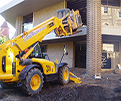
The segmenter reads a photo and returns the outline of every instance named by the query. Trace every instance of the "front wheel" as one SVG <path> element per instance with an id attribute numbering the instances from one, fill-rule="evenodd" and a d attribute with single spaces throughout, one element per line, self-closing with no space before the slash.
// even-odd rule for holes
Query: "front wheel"
<path id="1" fill-rule="evenodd" d="M 22 89 L 26 94 L 31 95 L 38 94 L 42 88 L 43 84 L 43 76 L 40 70 L 36 68 L 32 69 L 28 72 L 28 73 L 25 80 L 23 80 L 22 85 Z"/>
<path id="2" fill-rule="evenodd" d="M 67 65 L 65 65 L 59 68 L 59 73 L 58 78 L 59 76 L 59 82 L 62 84 L 67 84 L 69 81 L 69 67 L 68 69 Z"/>

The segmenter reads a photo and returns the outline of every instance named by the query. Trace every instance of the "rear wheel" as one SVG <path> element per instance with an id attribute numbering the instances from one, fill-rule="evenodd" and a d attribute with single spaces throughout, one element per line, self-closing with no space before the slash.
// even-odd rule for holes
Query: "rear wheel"
<path id="1" fill-rule="evenodd" d="M 38 94 L 42 88 L 43 84 L 43 76 L 40 70 L 36 68 L 32 69 L 28 72 L 28 75 L 27 75 L 25 80 L 23 80 L 22 85 L 22 89 L 26 94 L 31 95 Z"/>
<path id="2" fill-rule="evenodd" d="M 11 89 L 16 87 L 17 85 L 17 83 L 9 83 L 0 81 L 0 85 L 5 89 Z"/>
<path id="3" fill-rule="evenodd" d="M 67 84 L 69 81 L 69 70 L 67 66 L 68 65 L 64 65 L 64 66 L 59 68 L 59 82 L 62 84 Z"/>

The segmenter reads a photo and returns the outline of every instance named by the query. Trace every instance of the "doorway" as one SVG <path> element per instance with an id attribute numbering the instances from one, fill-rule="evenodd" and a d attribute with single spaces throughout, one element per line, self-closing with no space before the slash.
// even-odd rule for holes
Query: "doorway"
<path id="1" fill-rule="evenodd" d="M 76 41 L 75 44 L 75 67 L 82 68 L 86 68 L 86 41 Z"/>

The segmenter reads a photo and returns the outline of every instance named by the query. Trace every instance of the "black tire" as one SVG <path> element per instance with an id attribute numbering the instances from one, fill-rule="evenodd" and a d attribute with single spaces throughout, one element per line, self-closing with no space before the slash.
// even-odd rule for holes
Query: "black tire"
<path id="1" fill-rule="evenodd" d="M 16 87 L 17 85 L 17 83 L 9 83 L 0 81 L 0 85 L 5 89 L 12 89 Z"/>
<path id="2" fill-rule="evenodd" d="M 35 68 L 31 69 L 28 73 L 26 77 L 27 78 L 23 80 L 22 83 L 22 88 L 23 92 L 24 92 L 28 95 L 30 95 L 39 94 L 39 93 L 41 90 L 43 86 L 44 80 L 43 82 L 43 77 L 42 73 L 39 69 Z M 36 84 L 33 83 L 36 82 Z"/>
<path id="3" fill-rule="evenodd" d="M 69 67 L 68 69 L 67 65 L 63 65 L 65 66 L 59 68 L 59 73 L 58 78 L 60 83 L 63 84 L 63 85 L 68 83 L 69 81 Z M 64 74 L 65 72 L 67 76 L 65 77 L 67 78 L 64 78 Z"/>

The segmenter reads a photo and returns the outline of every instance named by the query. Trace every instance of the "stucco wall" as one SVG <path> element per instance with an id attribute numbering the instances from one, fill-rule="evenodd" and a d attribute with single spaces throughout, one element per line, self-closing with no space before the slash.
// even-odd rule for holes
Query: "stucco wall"
<path id="1" fill-rule="evenodd" d="M 70 69 L 71 68 L 73 67 L 73 42 L 63 42 L 59 43 L 55 43 L 49 44 L 47 46 L 47 53 L 51 61 L 55 61 L 57 57 L 57 59 L 60 63 L 60 60 L 63 54 L 63 45 L 64 43 L 67 47 L 68 55 L 65 55 L 62 61 L 63 62 L 67 62 Z"/>
<path id="2" fill-rule="evenodd" d="M 41 23 L 42 22 L 43 22 L 48 19 L 52 17 L 52 16 L 56 16 L 56 11 L 60 9 L 64 8 L 64 2 L 61 2 L 55 5 L 53 5 L 49 7 L 45 8 L 35 12 L 33 12 L 33 26 L 35 26 Z"/>

